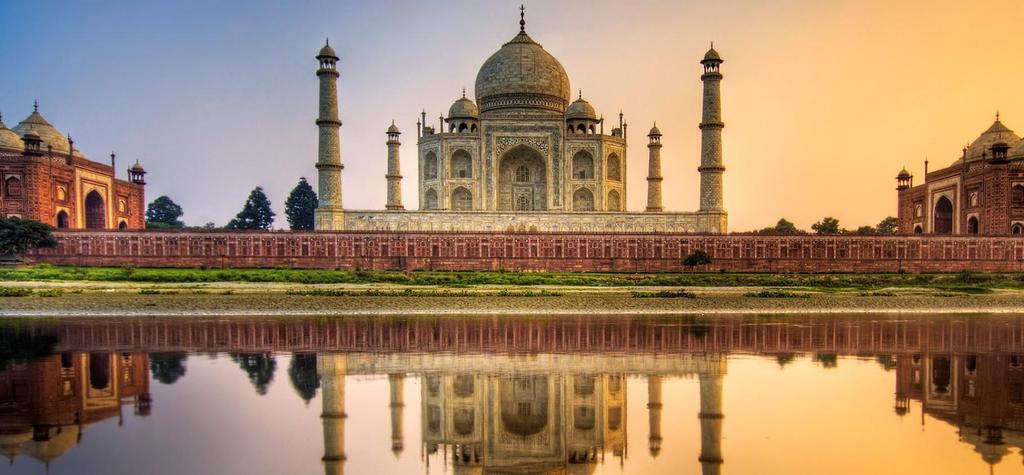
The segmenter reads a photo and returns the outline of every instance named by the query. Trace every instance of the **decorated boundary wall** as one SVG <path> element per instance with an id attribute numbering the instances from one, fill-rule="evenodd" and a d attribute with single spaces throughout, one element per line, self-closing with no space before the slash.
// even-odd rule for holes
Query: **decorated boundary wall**
<path id="1" fill-rule="evenodd" d="M 752 235 L 513 233 L 425 232 L 229 232 L 173 231 L 119 232 L 66 231 L 55 233 L 60 245 L 55 249 L 40 249 L 28 258 L 57 265 L 93 266 L 266 268 L 275 267 L 399 270 L 441 270 L 591 272 L 674 272 L 687 270 L 745 272 L 949 272 L 965 270 L 981 272 L 1024 272 L 1024 238 L 1012 237 L 907 236 L 774 236 Z M 696 250 L 704 250 L 712 257 L 712 264 L 693 269 L 684 267 L 682 260 Z"/>

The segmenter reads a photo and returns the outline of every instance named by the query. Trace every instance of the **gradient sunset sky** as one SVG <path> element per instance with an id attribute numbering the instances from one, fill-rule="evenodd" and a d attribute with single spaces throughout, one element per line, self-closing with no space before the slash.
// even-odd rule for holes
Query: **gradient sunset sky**
<path id="1" fill-rule="evenodd" d="M 621 107 L 629 125 L 628 209 L 641 211 L 646 203 L 647 131 L 655 120 L 662 132 L 666 209 L 684 211 L 697 209 L 701 82 L 699 61 L 711 40 L 722 55 L 726 206 L 733 232 L 765 227 L 784 216 L 804 227 L 829 214 L 851 228 L 896 214 L 895 174 L 905 164 L 920 183 L 926 156 L 934 170 L 954 162 L 962 148 L 990 125 L 998 108 L 1007 127 L 1024 133 L 1024 3 L 1018 0 L 964 1 L 580 1 L 526 2 L 526 31 L 564 64 L 572 85 L 612 123 Z M 6 1 L 0 23 L 0 110 L 9 128 L 28 115 L 36 98 L 42 114 L 93 160 L 106 161 L 111 150 L 117 150 L 119 175 L 138 158 L 148 171 L 147 202 L 165 193 L 184 207 L 187 224 L 224 223 L 234 216 L 254 185 L 265 187 L 278 215 L 276 226 L 284 228 L 283 201 L 301 175 L 315 186 L 317 77 L 315 55 L 327 36 L 339 54 L 344 206 L 348 208 L 382 209 L 385 201 L 385 130 L 393 118 L 401 129 L 405 207 L 416 208 L 415 121 L 423 108 L 432 124 L 466 88 L 471 98 L 477 70 L 486 58 L 517 33 L 519 1 L 358 2 L 332 1 L 124 1 Z"/>

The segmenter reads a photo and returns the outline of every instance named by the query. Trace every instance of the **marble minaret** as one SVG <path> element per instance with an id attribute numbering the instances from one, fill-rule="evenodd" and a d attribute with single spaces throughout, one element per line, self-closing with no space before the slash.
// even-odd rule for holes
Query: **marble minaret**
<path id="1" fill-rule="evenodd" d="M 701 79 L 704 84 L 703 95 L 702 120 L 699 126 L 702 132 L 701 147 L 701 163 L 698 169 L 700 173 L 700 212 L 724 212 L 722 177 L 725 169 L 722 160 L 722 130 L 724 126 L 721 116 L 721 107 L 720 84 L 723 76 L 719 71 L 719 66 L 723 61 L 713 47 L 706 53 L 701 63 L 705 69 Z"/>
<path id="2" fill-rule="evenodd" d="M 399 140 L 400 132 L 393 120 L 387 131 L 387 172 L 386 176 L 387 186 L 387 198 L 386 209 L 391 210 L 401 210 L 405 208 L 402 203 L 401 190 L 401 182 L 402 178 L 400 168 L 400 162 L 399 149 L 401 144 Z"/>
<path id="3" fill-rule="evenodd" d="M 345 387 L 346 360 L 344 355 L 317 355 L 317 369 L 321 382 L 322 412 L 321 416 L 324 445 L 324 454 L 322 458 L 325 475 L 340 475 L 344 473 L 345 449 Z"/>
<path id="4" fill-rule="evenodd" d="M 320 51 L 316 58 L 319 62 L 319 68 L 316 73 L 320 81 L 319 100 L 319 115 L 316 121 L 319 131 L 318 159 L 316 166 L 318 173 L 318 189 L 319 203 L 315 215 L 315 229 L 320 230 L 344 230 L 341 176 L 343 167 L 340 155 L 340 125 L 337 88 L 337 82 L 339 75 L 336 65 L 338 58 L 335 52 L 328 43 Z"/>
<path id="5" fill-rule="evenodd" d="M 648 135 L 649 139 L 649 171 L 647 179 L 648 185 L 646 212 L 663 212 L 662 199 L 662 183 L 663 179 L 661 171 L 661 161 L 660 154 L 662 146 L 661 139 L 662 134 L 655 123 Z"/>
<path id="6" fill-rule="evenodd" d="M 391 419 L 392 451 L 397 458 L 404 449 L 403 422 L 404 396 L 404 374 L 389 374 L 388 376 L 390 395 L 390 415 Z"/>
<path id="7" fill-rule="evenodd" d="M 648 397 L 649 425 L 649 451 L 654 458 L 660 453 L 662 440 L 661 429 L 662 405 L 662 380 L 661 376 L 650 376 L 648 379 Z"/>
<path id="8" fill-rule="evenodd" d="M 701 464 L 703 475 L 720 475 L 723 461 L 721 450 L 722 428 L 724 416 L 722 408 L 722 389 L 723 377 L 719 374 L 703 374 L 699 376 L 700 412 L 698 416 L 700 421 L 701 449 L 699 460 Z"/>

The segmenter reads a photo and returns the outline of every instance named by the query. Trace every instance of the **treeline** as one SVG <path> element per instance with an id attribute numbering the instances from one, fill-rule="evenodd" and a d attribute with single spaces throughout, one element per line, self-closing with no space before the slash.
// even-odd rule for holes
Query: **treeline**
<path id="1" fill-rule="evenodd" d="M 754 231 L 750 234 L 791 235 L 806 235 L 810 234 L 825 235 L 894 235 L 898 233 L 898 222 L 897 218 L 890 216 L 881 220 L 876 226 L 864 225 L 852 230 L 842 227 L 837 218 L 827 217 L 811 225 L 811 231 L 799 229 L 791 222 L 784 218 L 780 219 L 776 225 Z"/>
<path id="2" fill-rule="evenodd" d="M 184 214 L 181 207 L 168 196 L 160 196 L 147 206 L 146 217 L 146 229 L 221 229 L 244 230 L 268 230 L 272 227 L 275 215 L 270 201 L 261 187 L 258 186 L 251 191 L 242 208 L 235 217 L 223 226 L 219 226 L 215 223 L 209 222 L 201 226 L 186 226 L 180 217 Z M 314 226 L 314 214 L 318 204 L 318 196 L 303 176 L 285 201 L 285 213 L 291 230 L 312 230 Z"/>

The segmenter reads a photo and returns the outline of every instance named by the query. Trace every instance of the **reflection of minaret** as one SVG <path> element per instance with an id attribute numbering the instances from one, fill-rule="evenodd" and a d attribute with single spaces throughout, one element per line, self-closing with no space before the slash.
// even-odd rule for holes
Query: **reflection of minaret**
<path id="1" fill-rule="evenodd" d="M 723 461 L 721 453 L 721 446 L 722 424 L 724 416 L 722 412 L 722 375 L 701 375 L 699 379 L 700 393 L 700 411 L 699 415 L 701 430 L 701 453 L 698 459 L 701 463 L 703 475 L 716 475 L 720 473 Z"/>
<path id="2" fill-rule="evenodd" d="M 317 355 L 317 370 L 321 379 L 322 397 L 322 418 L 324 445 L 324 455 L 322 459 L 324 465 L 325 475 L 340 475 L 344 472 L 345 450 L 345 380 L 346 364 L 344 355 Z"/>
<path id="3" fill-rule="evenodd" d="M 648 379 L 648 393 L 649 425 L 649 449 L 652 456 L 656 457 L 660 453 L 662 439 L 661 434 L 661 423 L 662 403 L 661 399 L 662 393 L 662 381 L 660 376 L 650 376 Z"/>
<path id="4" fill-rule="evenodd" d="M 403 433 L 403 420 L 404 398 L 403 392 L 404 388 L 404 374 L 388 374 L 390 394 L 391 428 L 392 440 L 392 450 L 397 458 L 404 448 Z"/>

